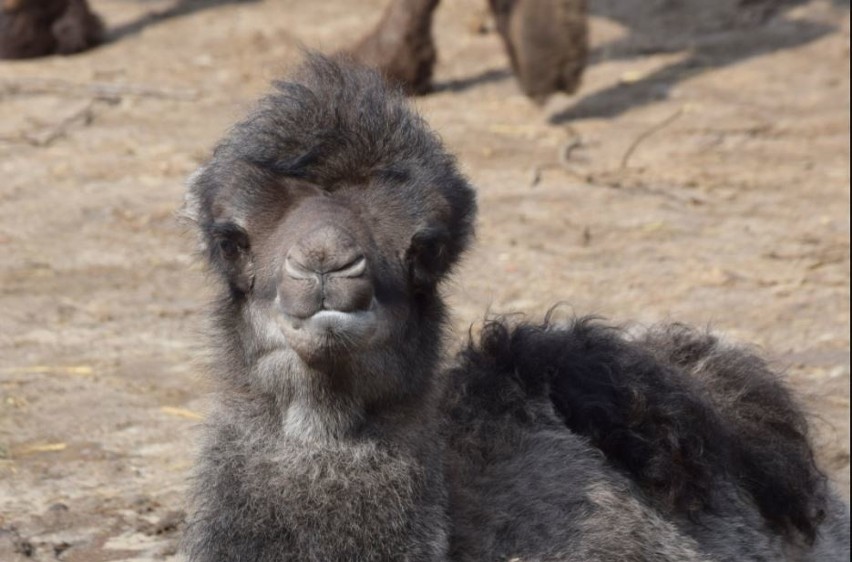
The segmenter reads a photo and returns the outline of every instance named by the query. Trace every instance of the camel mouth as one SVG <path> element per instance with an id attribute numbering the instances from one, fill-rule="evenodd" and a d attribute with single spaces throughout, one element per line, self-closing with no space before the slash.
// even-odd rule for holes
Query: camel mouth
<path id="1" fill-rule="evenodd" d="M 378 329 L 379 322 L 375 302 L 366 310 L 347 312 L 332 310 L 321 310 L 308 317 L 302 318 L 282 313 L 279 324 L 292 349 L 305 360 L 333 351 L 343 354 L 368 347 L 372 341 Z"/>
<path id="2" fill-rule="evenodd" d="M 366 311 L 346 312 L 334 310 L 321 310 L 306 318 L 299 318 L 291 316 L 288 318 L 294 330 L 299 330 L 332 337 L 337 334 L 343 337 L 353 337 L 364 336 L 375 328 L 376 315 L 372 307 Z"/>

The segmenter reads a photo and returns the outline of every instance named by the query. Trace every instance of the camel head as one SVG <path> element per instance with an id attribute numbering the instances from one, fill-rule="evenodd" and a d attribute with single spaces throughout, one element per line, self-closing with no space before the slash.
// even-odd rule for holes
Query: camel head
<path id="1" fill-rule="evenodd" d="M 286 396 L 332 397 L 368 407 L 389 399 L 422 393 L 439 355 L 444 312 L 438 288 L 469 243 L 475 209 L 474 193 L 434 134 L 410 108 L 401 93 L 388 88 L 374 71 L 313 55 L 289 82 L 280 82 L 247 119 L 235 126 L 216 148 L 212 157 L 190 180 L 185 213 L 197 224 L 204 255 L 222 290 L 222 304 L 217 310 L 216 331 L 224 336 L 231 371 L 242 373 L 241 384 Z"/>

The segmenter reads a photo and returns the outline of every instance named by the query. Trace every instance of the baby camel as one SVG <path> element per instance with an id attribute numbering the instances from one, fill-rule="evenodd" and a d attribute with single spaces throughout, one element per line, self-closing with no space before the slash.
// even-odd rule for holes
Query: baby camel
<path id="1" fill-rule="evenodd" d="M 516 325 L 496 320 L 446 369 L 442 369 L 447 311 L 439 288 L 472 240 L 475 194 L 435 135 L 396 90 L 389 89 L 375 71 L 313 54 L 295 75 L 283 82 L 219 143 L 210 160 L 190 180 L 185 213 L 197 226 L 203 252 L 221 292 L 214 309 L 211 369 L 217 390 L 197 468 L 185 549 L 193 562 L 354 561 L 683 561 L 849 560 L 849 510 L 831 491 L 814 463 L 804 416 L 777 376 L 755 355 L 679 325 L 631 337 L 586 318 L 564 325 Z"/>

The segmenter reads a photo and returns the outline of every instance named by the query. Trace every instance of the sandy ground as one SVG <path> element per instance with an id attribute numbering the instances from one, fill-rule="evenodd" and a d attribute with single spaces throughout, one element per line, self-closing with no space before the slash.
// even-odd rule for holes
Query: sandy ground
<path id="1" fill-rule="evenodd" d="M 415 102 L 459 158 L 481 196 L 477 246 L 448 288 L 459 338 L 488 311 L 540 314 L 559 300 L 562 314 L 601 314 L 619 323 L 682 319 L 758 345 L 786 372 L 812 412 L 820 460 L 845 496 L 849 496 L 850 264 L 850 22 L 848 2 L 796 2 L 772 15 L 734 10 L 735 0 L 592 1 L 593 57 L 582 89 L 574 97 L 558 96 L 539 108 L 520 95 L 495 34 L 478 32 L 484 1 L 454 0 L 439 10 L 437 92 Z M 174 560 L 181 508 L 198 422 L 205 409 L 205 383 L 196 362 L 207 292 L 203 272 L 193 259 L 193 239 L 173 217 L 182 197 L 182 181 L 203 159 L 217 138 L 275 78 L 299 60 L 299 44 L 331 51 L 355 41 L 376 19 L 385 0 L 188 1 L 174 9 L 175 0 L 91 0 L 113 31 L 114 42 L 77 57 L 0 64 L 0 560 Z"/>

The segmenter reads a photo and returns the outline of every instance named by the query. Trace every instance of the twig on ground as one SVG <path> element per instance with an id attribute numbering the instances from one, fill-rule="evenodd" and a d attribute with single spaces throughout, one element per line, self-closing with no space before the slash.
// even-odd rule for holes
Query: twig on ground
<path id="1" fill-rule="evenodd" d="M 562 156 L 567 160 L 570 155 L 570 151 L 577 147 L 584 145 L 584 139 L 578 130 L 570 124 L 565 124 L 564 129 L 567 134 L 568 138 L 563 146 Z"/>
<path id="2" fill-rule="evenodd" d="M 142 84 L 97 82 L 83 83 L 77 83 L 59 79 L 34 78 L 10 80 L 0 80 L 0 94 L 11 95 L 19 95 L 48 94 L 64 96 L 80 96 L 115 102 L 124 97 L 139 97 L 185 101 L 192 101 L 198 98 L 199 93 L 195 90 L 180 90 Z"/>
<path id="3" fill-rule="evenodd" d="M 0 142 L 16 144 L 24 143 L 39 147 L 47 146 L 62 136 L 74 125 L 80 123 L 84 126 L 90 124 L 94 117 L 93 108 L 96 102 L 115 104 L 125 97 L 165 99 L 183 101 L 191 101 L 197 99 L 199 94 L 197 90 L 178 90 L 140 84 L 95 82 L 79 83 L 59 79 L 45 78 L 23 78 L 14 80 L 0 80 L 0 95 L 55 95 L 63 97 L 76 97 L 89 98 L 89 102 L 83 107 L 73 112 L 58 123 L 30 132 L 23 132 L 16 135 L 0 137 Z"/>
<path id="4" fill-rule="evenodd" d="M 57 139 L 65 135 L 73 125 L 80 123 L 84 126 L 89 125 L 94 118 L 93 108 L 97 100 L 93 99 L 83 106 L 70 114 L 57 123 L 33 132 L 25 132 L 21 134 L 21 139 L 31 145 L 38 147 L 44 147 L 49 145 Z"/>
<path id="5" fill-rule="evenodd" d="M 684 108 L 681 107 L 675 112 L 659 123 L 646 130 L 638 136 L 628 148 L 621 160 L 620 169 L 624 169 L 628 166 L 630 158 L 641 143 L 651 136 L 672 123 L 683 114 Z"/>
<path id="6" fill-rule="evenodd" d="M 556 163 L 545 163 L 534 166 L 531 179 L 530 186 L 536 186 L 541 180 L 544 171 L 550 169 L 562 169 L 576 175 L 570 164 L 570 160 L 574 151 L 585 146 L 582 136 L 569 126 L 567 130 L 571 136 L 568 140 L 561 144 L 558 149 Z"/>
<path id="7" fill-rule="evenodd" d="M 77 109 L 62 119 L 57 123 L 43 126 L 32 131 L 24 131 L 12 136 L 6 136 L 0 137 L 0 142 L 4 142 L 14 144 L 27 144 L 37 147 L 44 147 L 48 146 L 56 140 L 66 134 L 73 125 L 79 123 L 85 126 L 89 125 L 94 119 L 94 113 L 93 108 L 98 99 L 91 99 L 84 106 Z"/>

